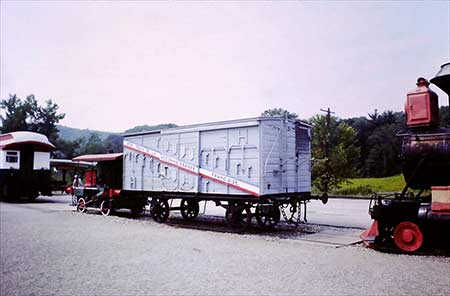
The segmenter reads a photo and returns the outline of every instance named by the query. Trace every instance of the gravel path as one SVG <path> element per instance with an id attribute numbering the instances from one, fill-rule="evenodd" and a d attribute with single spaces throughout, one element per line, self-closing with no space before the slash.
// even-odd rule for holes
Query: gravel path
<path id="1" fill-rule="evenodd" d="M 0 260 L 1 266 L 0 295 L 148 295 L 153 294 L 176 295 L 359 295 L 450 295 L 450 258 L 444 257 L 399 255 L 382 253 L 359 246 L 336 248 L 320 244 L 312 244 L 293 239 L 284 239 L 267 235 L 244 235 L 187 229 L 158 224 L 146 218 L 134 220 L 122 217 L 104 217 L 95 213 L 85 214 L 75 213 L 66 200 L 53 203 L 14 204 L 0 203 Z"/>

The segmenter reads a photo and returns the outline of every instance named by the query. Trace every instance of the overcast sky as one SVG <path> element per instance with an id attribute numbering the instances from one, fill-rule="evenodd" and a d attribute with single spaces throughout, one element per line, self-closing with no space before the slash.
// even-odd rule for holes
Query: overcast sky
<path id="1" fill-rule="evenodd" d="M 414 87 L 417 77 L 433 78 L 442 63 L 450 61 L 450 46 L 449 1 L 405 2 L 297 2 L 293 1 L 279 2 L 229 2 L 164 1 L 160 2 L 105 1 L 98 3 L 83 1 L 19 2 L 1 0 L 1 99 L 6 99 L 10 93 L 23 98 L 32 92 L 42 104 L 46 99 L 53 99 L 67 115 L 61 124 L 73 127 L 112 131 L 123 131 L 136 125 L 165 123 L 188 124 L 257 116 L 267 108 L 282 107 L 298 114 L 302 118 L 308 118 L 329 106 L 341 118 L 366 115 L 373 109 L 402 111 L 406 92 Z M 448 98 L 439 91 L 441 105 L 448 105 Z"/>

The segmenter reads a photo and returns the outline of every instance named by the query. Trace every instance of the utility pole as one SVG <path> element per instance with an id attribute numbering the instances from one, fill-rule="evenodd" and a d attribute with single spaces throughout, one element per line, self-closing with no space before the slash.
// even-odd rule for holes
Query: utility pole
<path id="1" fill-rule="evenodd" d="M 330 136 L 331 132 L 330 130 L 331 118 L 331 114 L 335 114 L 335 112 L 332 112 L 328 107 L 327 110 L 321 109 L 319 110 L 326 113 L 326 138 L 325 153 L 326 161 L 325 159 L 326 175 L 326 181 L 324 185 L 325 185 L 325 192 L 328 193 L 328 186 L 330 178 L 329 152 L 330 140 Z"/>

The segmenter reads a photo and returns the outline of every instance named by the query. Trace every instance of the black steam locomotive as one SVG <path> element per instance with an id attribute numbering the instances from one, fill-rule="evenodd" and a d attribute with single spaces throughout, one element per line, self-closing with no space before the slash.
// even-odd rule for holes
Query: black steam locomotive
<path id="1" fill-rule="evenodd" d="M 442 243 L 446 244 L 449 239 L 450 227 L 450 128 L 439 127 L 439 110 L 437 94 L 428 88 L 429 84 L 427 80 L 421 77 L 417 81 L 417 88 L 408 93 L 405 109 L 408 130 L 397 135 L 402 138 L 401 157 L 403 166 L 402 171 L 405 179 L 406 185 L 401 193 L 386 196 L 374 195 L 370 205 L 369 212 L 374 222 L 371 228 L 365 231 L 361 237 L 367 244 L 377 247 L 387 247 L 394 246 L 404 252 L 417 252 L 425 246 L 434 246 Z M 437 86 L 450 96 L 450 63 L 442 65 L 437 75 L 429 81 Z"/>

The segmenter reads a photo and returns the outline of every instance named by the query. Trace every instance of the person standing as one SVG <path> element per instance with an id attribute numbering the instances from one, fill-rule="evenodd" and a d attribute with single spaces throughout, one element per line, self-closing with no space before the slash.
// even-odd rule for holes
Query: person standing
<path id="1" fill-rule="evenodd" d="M 72 206 L 75 206 L 77 203 L 77 199 L 74 193 L 75 188 L 84 186 L 83 185 L 83 183 L 79 175 L 75 174 L 73 180 L 72 188 L 71 192 L 72 196 Z"/>

